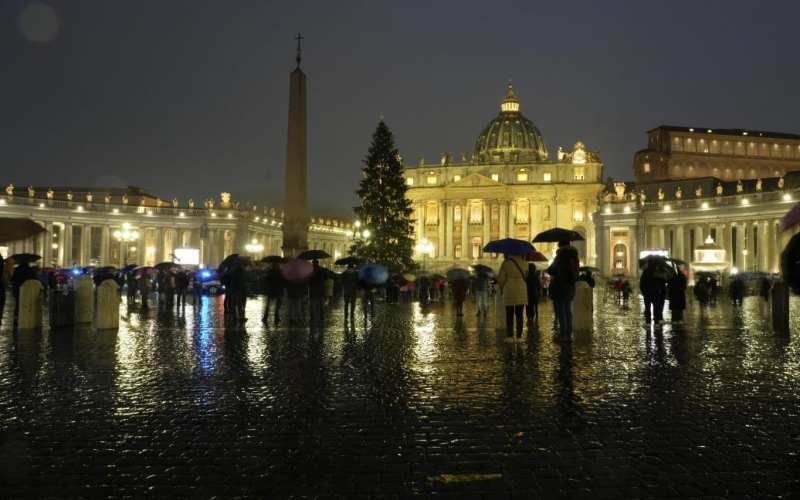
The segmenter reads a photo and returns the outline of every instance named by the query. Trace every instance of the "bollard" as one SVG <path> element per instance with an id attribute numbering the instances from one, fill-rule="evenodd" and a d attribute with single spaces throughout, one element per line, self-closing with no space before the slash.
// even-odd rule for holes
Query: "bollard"
<path id="1" fill-rule="evenodd" d="M 772 296 L 772 325 L 775 332 L 785 334 L 789 334 L 789 288 L 786 282 L 782 279 L 776 281 L 773 285 L 771 292 Z"/>
<path id="2" fill-rule="evenodd" d="M 120 301 L 118 284 L 113 280 L 107 279 L 98 287 L 97 304 L 97 329 L 115 329 L 119 328 L 119 307 Z"/>
<path id="3" fill-rule="evenodd" d="M 576 284 L 576 293 L 573 305 L 573 331 L 591 331 L 593 318 L 593 291 L 589 284 L 584 281 L 578 281 Z"/>
<path id="4" fill-rule="evenodd" d="M 94 315 L 94 287 L 92 278 L 88 275 L 84 274 L 74 279 L 74 283 L 77 296 L 76 324 L 87 323 L 91 323 Z"/>
<path id="5" fill-rule="evenodd" d="M 18 329 L 36 329 L 42 327 L 42 284 L 37 280 L 27 280 L 21 286 L 19 292 L 19 299 L 20 303 L 19 308 Z"/>

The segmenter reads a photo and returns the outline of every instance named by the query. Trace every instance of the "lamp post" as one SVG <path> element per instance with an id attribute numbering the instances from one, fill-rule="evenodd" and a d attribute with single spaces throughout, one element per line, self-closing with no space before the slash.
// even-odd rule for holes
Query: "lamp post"
<path id="1" fill-rule="evenodd" d="M 423 270 L 427 269 L 426 268 L 426 262 L 428 254 L 433 251 L 433 245 L 426 239 L 428 238 L 423 238 L 420 243 L 416 245 L 416 251 L 422 253 L 423 257 Z"/>
<path id="2" fill-rule="evenodd" d="M 351 232 L 348 232 L 348 236 L 352 237 L 357 249 L 359 247 L 359 243 L 364 242 L 365 245 L 371 234 L 370 231 L 366 228 L 362 230 L 360 221 L 355 221 L 355 230 Z M 358 255 L 355 256 L 358 257 Z"/>
<path id="3" fill-rule="evenodd" d="M 122 227 L 122 231 L 118 230 L 114 232 L 114 237 L 120 242 L 121 252 L 120 258 L 123 259 L 122 266 L 127 265 L 128 255 L 128 246 L 130 242 L 138 240 L 140 234 L 136 231 L 131 231 L 131 225 L 128 223 L 124 223 Z M 132 250 L 136 251 L 136 248 L 132 246 Z"/>

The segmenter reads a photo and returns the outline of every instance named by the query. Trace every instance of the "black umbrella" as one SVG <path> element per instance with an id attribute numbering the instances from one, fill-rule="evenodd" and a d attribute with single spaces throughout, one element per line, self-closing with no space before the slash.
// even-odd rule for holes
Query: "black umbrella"
<path id="1" fill-rule="evenodd" d="M 581 241 L 585 240 L 584 237 L 575 231 L 555 227 L 537 234 L 532 241 L 533 243 L 542 242 Z"/>
<path id="2" fill-rule="evenodd" d="M 781 254 L 781 273 L 786 280 L 789 286 L 795 294 L 800 294 L 800 233 L 793 236 Z"/>
<path id="3" fill-rule="evenodd" d="M 487 243 L 483 250 L 484 252 L 517 255 L 522 255 L 530 252 L 534 252 L 535 248 L 531 244 L 524 240 L 520 240 L 511 238 L 507 238 L 499 240 L 494 240 Z"/>
<path id="4" fill-rule="evenodd" d="M 680 259 L 672 258 L 668 258 L 667 260 L 677 265 L 681 265 L 683 266 L 688 265 L 687 262 L 684 261 Z"/>
<path id="5" fill-rule="evenodd" d="M 581 266 L 583 267 L 579 267 L 579 271 L 583 271 L 595 274 L 600 273 L 600 269 L 590 266 Z"/>
<path id="6" fill-rule="evenodd" d="M 173 262 L 164 262 L 154 265 L 153 267 L 158 270 L 166 272 L 167 270 L 175 268 L 181 268 L 181 265 Z"/>
<path id="7" fill-rule="evenodd" d="M 9 242 L 23 240 L 42 232 L 47 231 L 44 227 L 30 219 L 22 218 L 0 217 L 0 242 Z"/>
<path id="8" fill-rule="evenodd" d="M 12 258 L 14 262 L 18 264 L 25 263 L 29 264 L 37 261 L 41 259 L 41 256 L 33 254 L 27 253 L 20 253 L 9 256 L 11 260 Z"/>
<path id="9" fill-rule="evenodd" d="M 96 275 L 115 275 L 119 272 L 117 268 L 113 266 L 106 266 L 95 269 L 93 274 Z"/>
<path id="10" fill-rule="evenodd" d="M 305 251 L 298 255 L 298 259 L 310 260 L 330 258 L 332 256 L 326 252 L 322 250 L 315 249 L 313 250 L 309 250 Z"/>
<path id="11" fill-rule="evenodd" d="M 471 266 L 474 271 L 478 273 L 493 274 L 494 270 L 490 267 L 485 265 L 480 264 L 476 264 L 476 265 Z"/>
<path id="12" fill-rule="evenodd" d="M 341 266 L 353 265 L 357 266 L 363 262 L 359 258 L 352 256 L 341 258 L 335 261 L 334 264 Z"/>
<path id="13" fill-rule="evenodd" d="M 276 255 L 270 255 L 272 256 L 268 256 L 261 259 L 260 262 L 264 263 L 277 264 L 281 264 L 289 262 L 287 261 L 289 260 L 284 257 Z"/>

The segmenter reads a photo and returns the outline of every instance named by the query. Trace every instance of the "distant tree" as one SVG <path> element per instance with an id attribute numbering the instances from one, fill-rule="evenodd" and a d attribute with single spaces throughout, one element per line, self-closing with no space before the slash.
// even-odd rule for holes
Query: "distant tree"
<path id="1" fill-rule="evenodd" d="M 350 252 L 367 261 L 380 263 L 393 270 L 412 269 L 415 265 L 412 258 L 414 241 L 411 237 L 413 230 L 411 217 L 413 212 L 410 200 L 406 199 L 407 187 L 404 176 L 404 170 L 398 150 L 395 148 L 393 135 L 382 119 L 374 132 L 368 154 L 364 161 L 363 176 L 357 193 L 361 200 L 361 206 L 353 208 L 361 223 L 360 232 L 369 231 L 369 237 L 356 239 Z"/>

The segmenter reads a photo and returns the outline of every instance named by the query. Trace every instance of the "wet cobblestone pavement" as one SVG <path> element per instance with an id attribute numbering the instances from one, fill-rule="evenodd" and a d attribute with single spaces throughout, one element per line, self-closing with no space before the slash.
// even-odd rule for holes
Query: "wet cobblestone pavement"
<path id="1" fill-rule="evenodd" d="M 381 306 L 374 321 L 345 326 L 339 306 L 332 308 L 322 327 L 262 325 L 262 300 L 249 300 L 245 326 L 225 326 L 220 322 L 221 301 L 207 297 L 199 308 L 188 305 L 184 316 L 166 311 L 123 310 L 120 331 L 12 332 L 7 320 L 0 330 L 0 488 L 1 497 L 302 498 L 596 498 L 693 497 L 778 498 L 800 493 L 794 480 L 800 476 L 800 343 L 797 336 L 777 336 L 770 331 L 768 306 L 761 299 L 748 297 L 740 310 L 725 304 L 703 310 L 691 302 L 683 325 L 644 328 L 637 309 L 624 310 L 597 297 L 594 332 L 575 334 L 572 343 L 553 339 L 551 304 L 542 305 L 542 318 L 527 331 L 524 343 L 506 345 L 490 320 L 476 318 L 470 304 L 463 319 L 456 322 L 451 304 Z M 792 331 L 800 333 L 800 300 L 792 297 Z"/>

